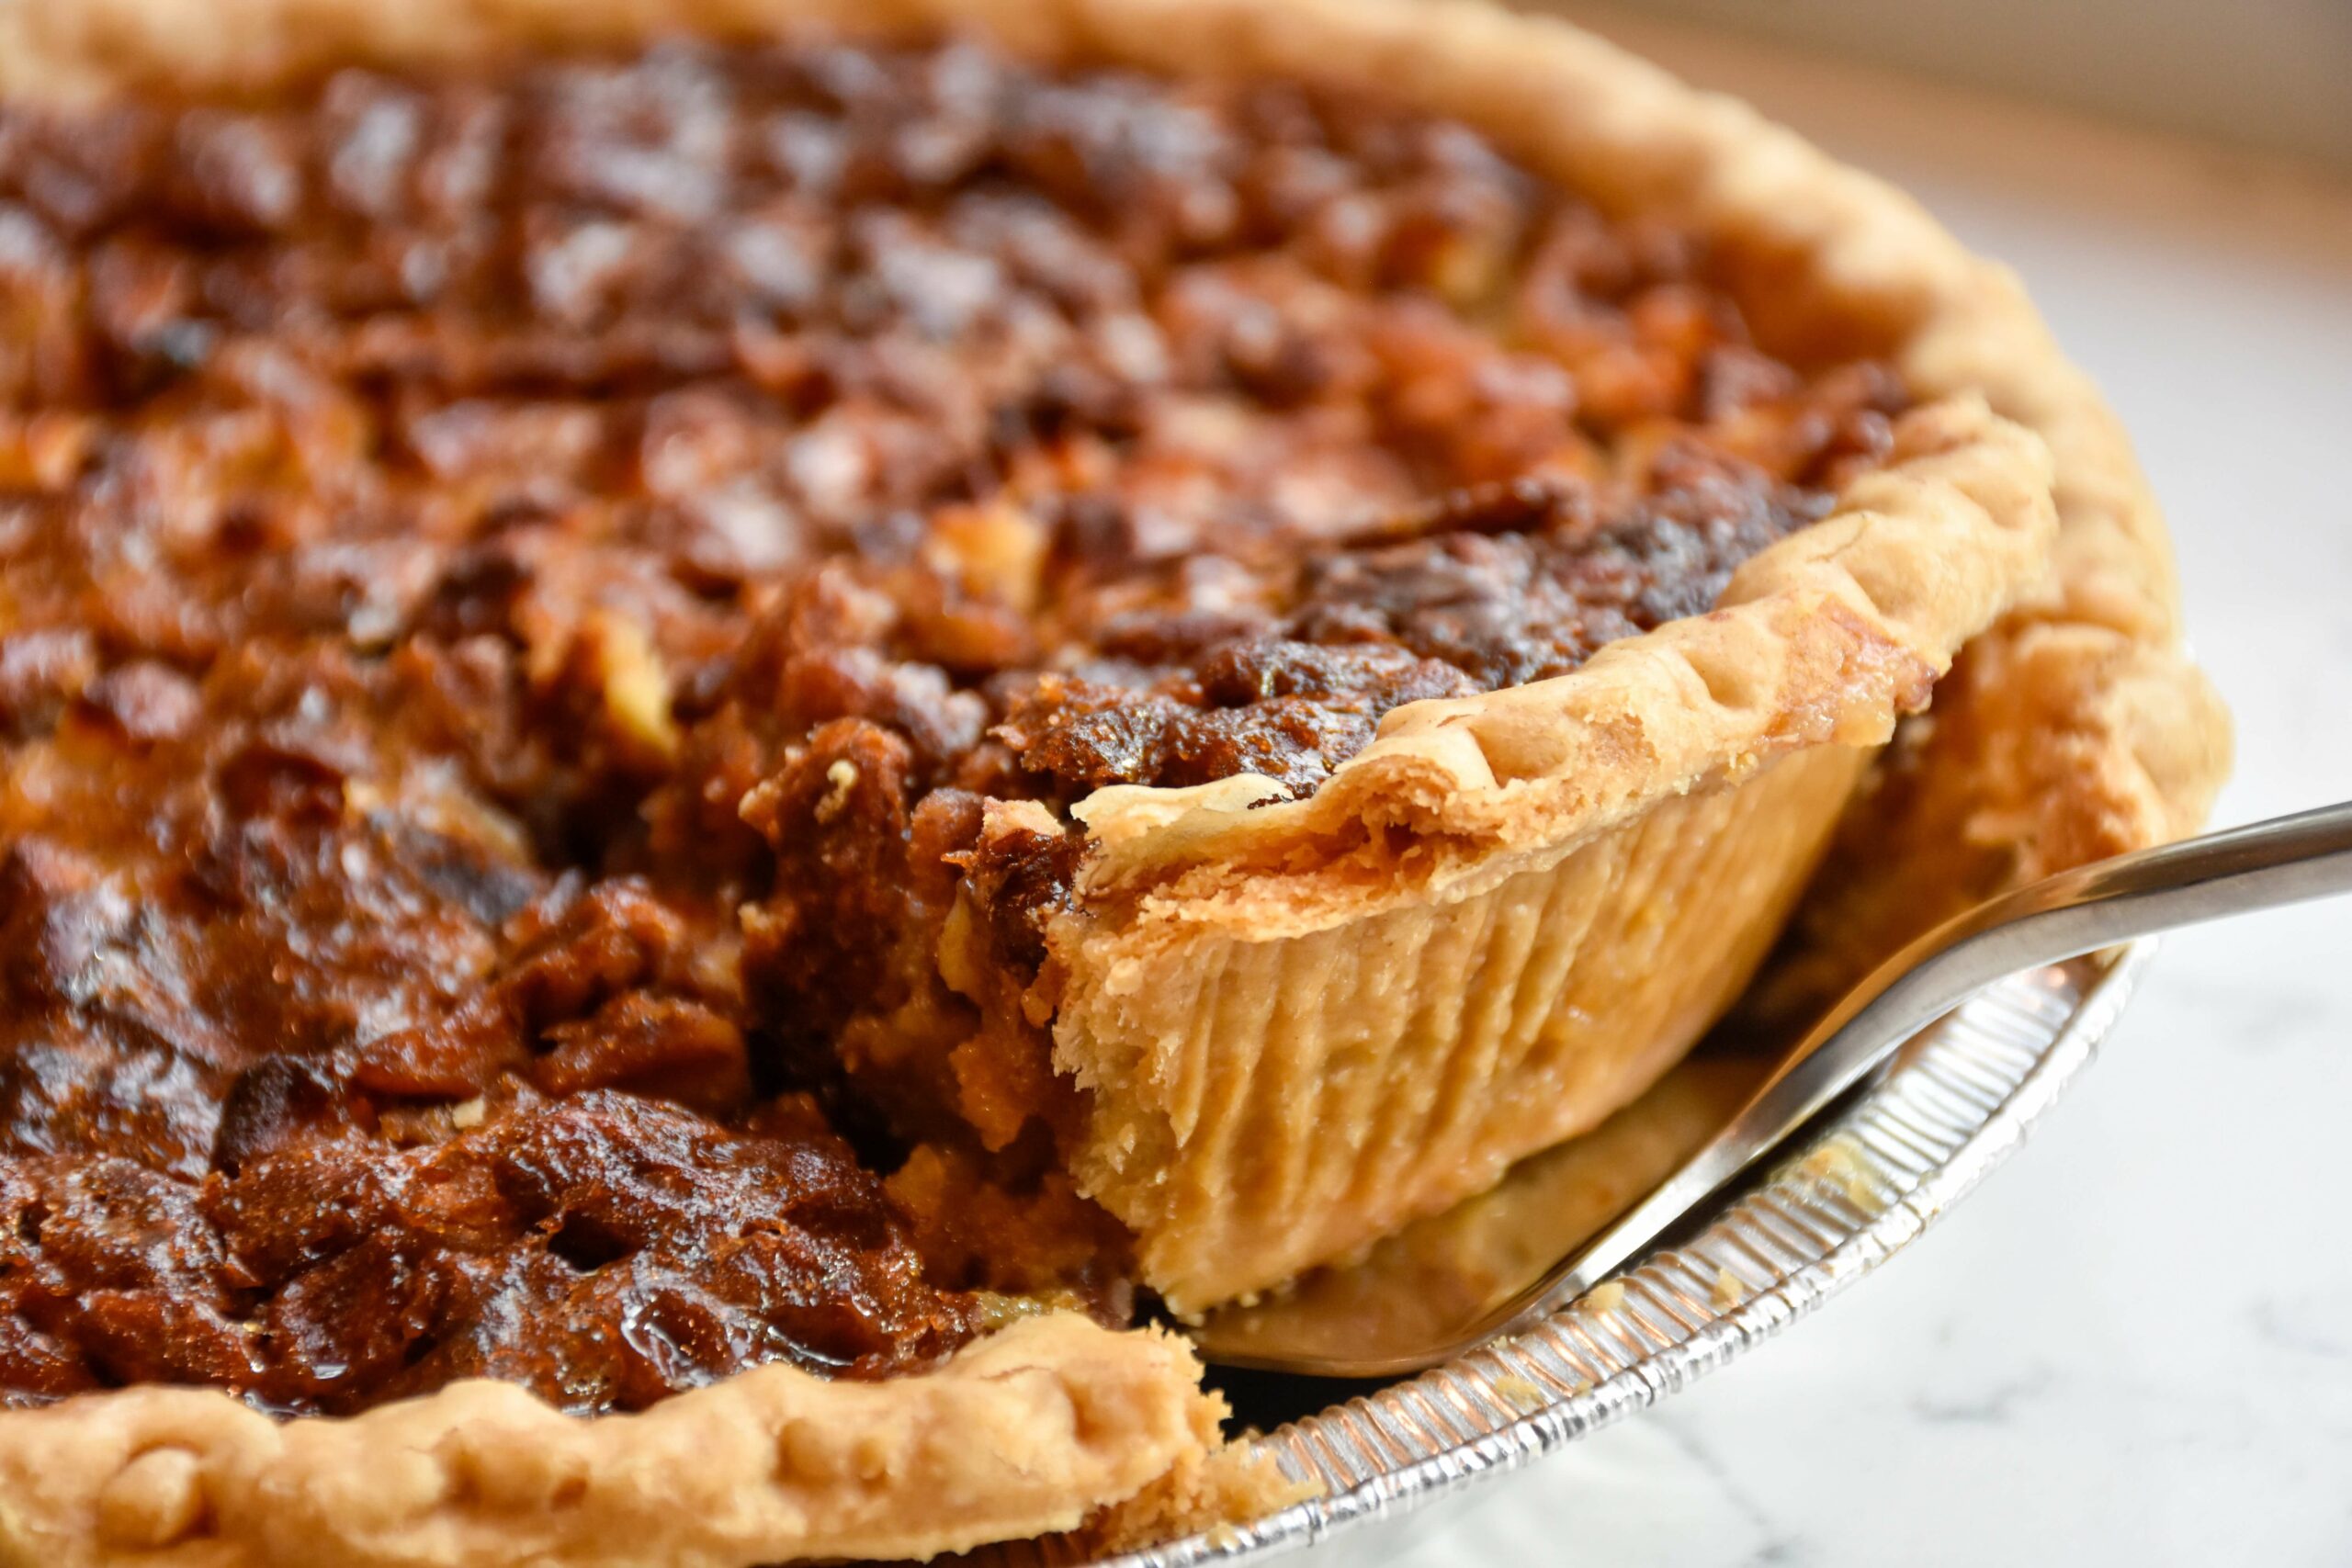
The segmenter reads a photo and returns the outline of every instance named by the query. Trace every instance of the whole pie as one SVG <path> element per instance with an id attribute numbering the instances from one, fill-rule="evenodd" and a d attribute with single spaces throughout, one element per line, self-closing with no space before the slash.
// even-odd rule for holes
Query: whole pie
<path id="1" fill-rule="evenodd" d="M 2163 528 L 2117 425 L 2003 274 L 1885 187 L 1562 25 L 1414 0 L 0 0 L 0 1560 L 203 1564 L 711 1563 L 922 1555 L 1077 1528 L 1125 1540 L 1266 1508 L 1288 1484 L 1220 1430 L 1183 1341 L 1145 1323 L 1264 1293 L 1461 1200 L 1640 1095 L 1747 988 L 1826 858 L 1775 985 L 1815 990 L 1955 905 L 2011 881 L 2187 831 L 2222 772 L 2223 718 L 2177 643 Z"/>

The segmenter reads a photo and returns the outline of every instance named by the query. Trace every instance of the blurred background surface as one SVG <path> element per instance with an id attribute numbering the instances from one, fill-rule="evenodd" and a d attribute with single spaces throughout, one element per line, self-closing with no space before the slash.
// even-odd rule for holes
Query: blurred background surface
<path id="1" fill-rule="evenodd" d="M 2352 170 L 2352 5 L 2343 0 L 1649 0 L 1647 14 L 1697 22 L 1751 38 L 1792 43 L 1821 53 L 1917 71 L 1944 79 L 2244 146 L 2312 157 Z"/>

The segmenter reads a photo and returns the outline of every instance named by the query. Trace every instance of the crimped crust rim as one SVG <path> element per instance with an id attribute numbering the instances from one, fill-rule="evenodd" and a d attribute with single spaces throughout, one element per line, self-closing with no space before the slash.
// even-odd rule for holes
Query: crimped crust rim
<path id="1" fill-rule="evenodd" d="M 517 1386 L 477 1379 L 346 1418 L 272 1419 L 216 1391 L 146 1384 L 0 1416 L 0 1559 L 63 1565 L 105 1562 L 306 1564 L 306 1568 L 527 1562 L 582 1568 L 650 1562 L 728 1568 L 746 1562 L 849 1557 L 913 1558 L 1068 1529 L 1157 1484 L 1191 1480 L 1216 1441 L 1223 1404 L 1199 1388 L 1200 1367 L 1182 1340 L 1159 1331 L 1118 1332 L 1069 1314 L 1021 1321 L 965 1348 L 936 1371 L 878 1383 L 832 1382 L 774 1362 L 631 1415 L 569 1417 Z"/>

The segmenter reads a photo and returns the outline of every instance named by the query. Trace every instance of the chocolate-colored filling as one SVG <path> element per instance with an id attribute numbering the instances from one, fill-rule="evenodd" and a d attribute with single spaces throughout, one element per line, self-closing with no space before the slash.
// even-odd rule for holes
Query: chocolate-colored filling
<path id="1" fill-rule="evenodd" d="M 535 62 L 425 82 L 348 72 L 280 102 L 0 110 L 0 1388 L 17 1403 L 138 1381 L 212 1383 L 270 1409 L 345 1411 L 478 1373 L 514 1379 L 573 1409 L 631 1408 L 766 1359 L 868 1377 L 924 1366 L 991 1321 L 993 1291 L 1131 1313 L 1125 1234 L 1072 1190 L 1056 1155 L 1083 1108 L 1010 998 L 1035 972 L 1085 843 L 1036 826 L 978 841 L 984 803 L 1260 773 L 1303 796 L 1367 742 L 1387 710 L 1569 671 L 1602 643 L 1711 607 L 1739 561 L 1822 514 L 1841 479 L 1883 456 L 1901 389 L 1880 366 L 1792 367 L 1758 351 L 1689 235 L 1603 220 L 1454 127 L 1279 84 L 1170 85 L 1107 71 L 1052 75 L 959 45 L 919 50 L 663 48 L 623 62 Z"/>

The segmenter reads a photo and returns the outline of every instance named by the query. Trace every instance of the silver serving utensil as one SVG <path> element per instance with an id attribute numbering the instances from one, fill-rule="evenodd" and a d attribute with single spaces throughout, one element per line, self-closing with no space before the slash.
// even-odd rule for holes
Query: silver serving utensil
<path id="1" fill-rule="evenodd" d="M 1979 990 L 2001 978 L 2177 927 L 2352 891 L 2352 803 L 2343 803 L 2131 854 L 2063 873 L 1976 907 L 1920 937 L 1874 971 L 1811 1031 L 1727 1123 L 1642 1201 L 1526 1286 L 1472 1317 L 1434 1335 L 1423 1325 L 1413 1340 L 1385 1343 L 1369 1332 L 1335 1354 L 1326 1334 L 1288 1346 L 1261 1321 L 1221 1344 L 1216 1318 L 1191 1332 L 1204 1359 L 1217 1364 L 1312 1376 L 1366 1379 L 1395 1376 L 1437 1365 L 1493 1338 L 1527 1331 L 1611 1277 L 1736 1177 L 1781 1147 L 1819 1111 L 1891 1057 L 1907 1041 Z"/>

